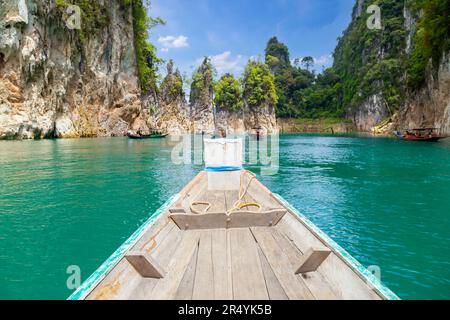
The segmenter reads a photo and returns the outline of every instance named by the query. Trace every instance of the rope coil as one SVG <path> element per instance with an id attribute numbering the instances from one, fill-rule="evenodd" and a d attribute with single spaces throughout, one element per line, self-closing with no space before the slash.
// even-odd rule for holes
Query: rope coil
<path id="1" fill-rule="evenodd" d="M 254 207 L 258 208 L 257 212 L 261 212 L 262 208 L 261 204 L 255 202 L 249 203 L 243 202 L 243 200 L 246 195 L 247 194 L 251 184 L 256 177 L 253 173 L 250 173 L 251 177 L 246 187 L 244 189 L 244 174 L 241 174 L 240 181 L 240 185 L 239 196 L 238 200 L 234 203 L 233 207 L 225 213 L 229 216 L 234 212 L 241 210 L 245 208 Z M 206 214 L 210 210 L 211 206 L 210 202 L 202 201 L 195 201 L 190 204 L 190 209 L 192 213 L 197 214 Z M 197 211 L 194 207 L 199 205 L 203 205 L 207 206 L 203 212 Z"/>

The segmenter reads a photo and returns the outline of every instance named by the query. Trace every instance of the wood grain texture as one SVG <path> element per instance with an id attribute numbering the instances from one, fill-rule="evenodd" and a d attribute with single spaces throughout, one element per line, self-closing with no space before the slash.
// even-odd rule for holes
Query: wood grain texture
<path id="1" fill-rule="evenodd" d="M 178 291 L 181 282 L 194 253 L 198 247 L 200 235 L 199 231 L 186 231 L 182 241 L 178 247 L 169 264 L 166 277 L 158 281 L 152 292 L 151 296 L 149 298 L 152 300 L 167 300 L 174 299 Z"/>
<path id="2" fill-rule="evenodd" d="M 232 270 L 233 292 L 233 298 L 236 300 L 268 300 L 269 298 L 266 287 L 263 273 L 256 244 L 250 230 L 246 228 L 247 229 L 231 229 L 228 231 L 230 234 L 231 256 Z"/>
<path id="3" fill-rule="evenodd" d="M 289 299 L 294 300 L 310 300 L 314 298 L 306 285 L 296 277 L 290 266 L 291 266 L 290 262 L 287 256 L 286 256 L 273 237 L 269 228 L 252 228 L 251 230 L 269 263 L 273 271 Z"/>

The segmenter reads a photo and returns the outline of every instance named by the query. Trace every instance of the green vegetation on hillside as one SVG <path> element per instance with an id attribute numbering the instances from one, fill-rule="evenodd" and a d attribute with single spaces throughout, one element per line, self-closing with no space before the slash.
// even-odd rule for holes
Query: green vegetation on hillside
<path id="1" fill-rule="evenodd" d="M 81 41 L 85 42 L 88 37 L 96 34 L 107 26 L 108 20 L 109 20 L 107 14 L 104 13 L 107 12 L 107 7 L 99 1 L 81 0 L 55 0 L 55 4 L 57 9 L 64 9 L 63 14 L 64 15 L 68 13 L 64 11 L 70 5 L 75 5 L 81 8 L 81 29 L 77 31 Z"/>
<path id="2" fill-rule="evenodd" d="M 274 74 L 277 94 L 279 98 L 277 105 L 277 116 L 284 118 L 310 118 L 339 117 L 343 116 L 343 112 L 340 101 L 342 87 L 340 83 L 340 78 L 336 75 L 332 69 L 327 69 L 321 74 L 317 75 L 310 70 L 314 62 L 313 57 L 306 57 L 294 60 L 295 67 L 291 65 L 289 49 L 275 37 L 270 39 L 267 45 L 265 60 L 271 71 Z M 306 69 L 301 68 L 302 64 Z"/>
<path id="3" fill-rule="evenodd" d="M 156 56 L 156 47 L 148 41 L 149 35 L 149 30 L 157 26 L 166 23 L 161 19 L 148 16 L 146 7 L 150 7 L 150 1 L 146 1 L 145 5 L 143 0 L 123 0 L 125 5 L 132 5 L 133 21 L 136 56 L 139 77 L 141 89 L 144 94 L 157 92 L 157 85 L 156 85 L 158 66 L 163 61 Z"/>
<path id="4" fill-rule="evenodd" d="M 427 67 L 432 60 L 432 66 L 435 70 L 441 61 L 443 52 L 450 50 L 450 0 L 409 0 L 409 5 L 417 17 L 420 16 L 413 42 L 413 50 L 410 58 L 408 62 L 408 85 L 413 89 L 421 87 L 425 83 Z"/>
<path id="5" fill-rule="evenodd" d="M 381 93 L 389 110 L 394 111 L 400 106 L 404 92 L 404 87 L 402 79 L 404 67 L 406 38 L 403 15 L 404 5 L 403 1 L 393 0 L 378 0 L 373 2 L 365 1 L 361 16 L 356 17 L 356 5 L 354 12 L 354 18 L 350 25 L 339 40 L 334 53 L 334 62 L 333 69 L 341 79 L 342 91 L 342 105 L 351 113 L 357 109 L 362 102 L 372 95 Z M 371 14 L 366 13 L 368 6 L 374 4 L 380 5 L 382 16 L 382 30 L 372 29 L 367 28 L 367 20 Z"/>

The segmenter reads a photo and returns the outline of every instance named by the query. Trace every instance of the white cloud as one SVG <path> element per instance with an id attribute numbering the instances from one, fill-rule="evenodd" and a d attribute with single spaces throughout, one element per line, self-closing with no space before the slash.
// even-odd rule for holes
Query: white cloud
<path id="1" fill-rule="evenodd" d="M 171 49 L 175 49 L 189 47 L 188 38 L 188 37 L 181 35 L 179 36 L 173 36 L 159 37 L 158 42 L 162 45 L 162 49 L 160 49 L 164 52 L 168 52 L 170 48 Z"/>
<path id="2" fill-rule="evenodd" d="M 244 69 L 247 62 L 246 56 L 239 55 L 233 56 L 229 50 L 224 52 L 210 57 L 212 64 L 220 75 L 227 73 L 237 74 L 241 73 Z M 200 65 L 204 58 L 201 58 L 196 61 L 196 65 Z"/>
<path id="3" fill-rule="evenodd" d="M 314 57 L 314 61 L 315 65 L 329 65 L 332 61 L 332 55 L 330 54 L 326 54 L 328 55 L 323 55 L 317 58 L 318 57 Z"/>
<path id="4" fill-rule="evenodd" d="M 326 66 L 330 65 L 333 62 L 333 58 L 331 54 L 326 54 L 319 57 L 313 57 L 314 61 L 314 65 L 319 66 L 325 65 Z M 295 63 L 295 59 L 292 59 L 291 62 L 293 64 Z M 304 57 L 302 57 L 298 59 L 301 61 Z"/>

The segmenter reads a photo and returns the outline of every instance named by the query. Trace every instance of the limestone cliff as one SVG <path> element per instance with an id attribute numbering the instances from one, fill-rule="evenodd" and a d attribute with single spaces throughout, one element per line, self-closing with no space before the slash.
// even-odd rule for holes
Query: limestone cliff
<path id="1" fill-rule="evenodd" d="M 367 24 L 374 12 L 367 9 L 374 2 L 365 0 L 356 0 L 351 23 L 340 39 L 334 55 L 335 59 L 333 67 L 342 78 L 344 93 L 343 103 L 347 109 L 347 117 L 353 120 L 358 130 L 379 133 L 390 133 L 395 129 L 402 129 L 414 127 L 440 127 L 443 134 L 450 134 L 450 65 L 448 39 L 450 29 L 446 23 L 450 6 L 450 1 L 446 0 L 439 1 L 433 0 L 422 2 L 413 0 L 404 2 L 389 0 L 381 0 L 376 3 L 380 7 L 381 29 L 369 29 Z M 427 32 L 429 33 L 424 40 L 419 37 Z M 418 47 L 420 41 L 425 43 L 424 48 Z M 428 12 L 429 16 L 424 17 L 424 7 Z M 440 28 L 438 33 L 431 29 Z M 420 81 L 415 78 L 420 78 L 417 74 L 423 77 Z M 424 25 L 423 19 L 429 21 Z"/>
<path id="2" fill-rule="evenodd" d="M 147 129 L 146 114 L 141 103 L 135 56 L 132 14 L 131 9 L 123 6 L 122 1 L 116 0 L 95 1 L 91 3 L 106 18 L 102 24 L 97 24 L 95 32 L 88 30 L 72 30 L 65 22 L 73 12 L 65 5 L 60 5 L 65 1 L 45 0 L 0 0 L 0 138 L 84 137 L 122 135 L 129 129 Z M 82 20 L 81 28 L 85 26 Z"/>
<path id="3" fill-rule="evenodd" d="M 416 91 L 409 92 L 405 105 L 398 113 L 394 123 L 395 128 L 415 128 L 426 127 L 439 128 L 442 134 L 450 135 L 450 51 L 442 59 L 436 73 L 431 73 L 427 76 L 426 85 L 422 88 Z"/>

